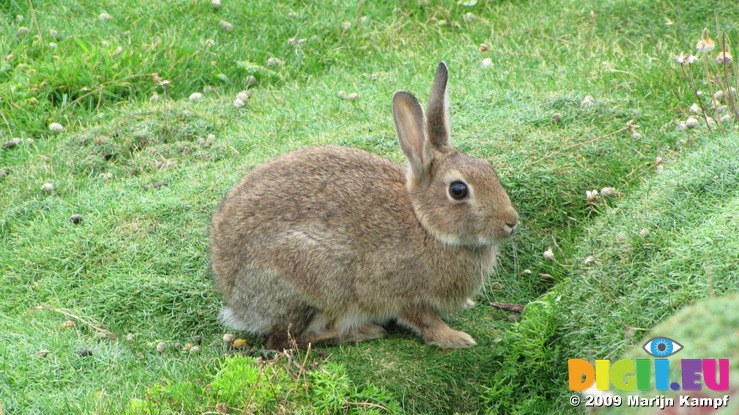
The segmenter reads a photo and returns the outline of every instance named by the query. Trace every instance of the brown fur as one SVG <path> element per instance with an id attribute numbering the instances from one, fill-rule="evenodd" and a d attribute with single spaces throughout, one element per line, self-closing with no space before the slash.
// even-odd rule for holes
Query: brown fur
<path id="1" fill-rule="evenodd" d="M 356 149 L 334 146 L 306 148 L 283 155 L 251 170 L 226 196 L 215 215 L 211 227 L 212 268 L 217 288 L 223 293 L 226 305 L 221 318 L 235 328 L 269 337 L 270 348 L 287 346 L 288 328 L 299 344 L 366 340 L 386 335 L 378 324 L 394 318 L 419 332 L 427 343 L 448 347 L 468 347 L 476 344 L 468 334 L 450 329 L 438 316 L 461 309 L 478 290 L 493 267 L 497 243 L 513 233 L 518 217 L 491 166 L 485 161 L 470 158 L 449 147 L 448 126 L 427 130 L 423 111 L 413 95 L 400 90 L 393 99 L 395 120 L 401 146 L 409 159 L 410 170 L 371 153 Z M 441 63 L 429 106 L 436 120 L 447 119 L 445 102 L 446 66 Z M 450 181 L 460 179 L 469 184 L 472 195 L 467 201 L 452 201 L 446 192 Z"/>

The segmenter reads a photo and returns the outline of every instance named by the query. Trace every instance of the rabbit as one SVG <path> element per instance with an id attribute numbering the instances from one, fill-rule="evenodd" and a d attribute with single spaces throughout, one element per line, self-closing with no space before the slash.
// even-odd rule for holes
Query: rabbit
<path id="1" fill-rule="evenodd" d="M 444 348 L 464 348 L 477 345 L 469 334 L 451 328 L 439 317 L 468 307 L 493 269 L 498 243 L 513 235 L 520 221 L 490 162 L 466 156 L 451 147 L 446 91 L 448 75 L 447 65 L 439 63 L 429 98 L 428 119 L 414 94 L 400 90 L 392 98 L 393 117 L 400 146 L 408 162 L 408 168 L 367 151 L 339 146 L 307 147 L 285 154 L 252 169 L 228 192 L 215 213 L 210 228 L 211 266 L 215 284 L 227 303 L 220 313 L 221 322 L 237 330 L 267 337 L 267 347 L 278 350 L 311 343 L 327 345 L 381 338 L 387 334 L 382 325 L 392 320 L 417 332 L 426 343 Z"/>

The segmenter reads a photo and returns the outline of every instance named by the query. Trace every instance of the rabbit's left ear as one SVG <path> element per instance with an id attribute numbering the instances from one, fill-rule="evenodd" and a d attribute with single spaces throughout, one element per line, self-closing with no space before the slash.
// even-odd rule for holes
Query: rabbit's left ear
<path id="1" fill-rule="evenodd" d="M 438 66 L 436 75 L 432 86 L 428 105 L 427 122 L 426 130 L 429 143 L 432 147 L 438 149 L 442 147 L 450 146 L 450 127 L 447 97 L 446 90 L 448 78 L 448 70 L 445 62 L 440 62 Z"/>
<path id="2" fill-rule="evenodd" d="M 423 109 L 414 95 L 406 91 L 397 91 L 393 97 L 393 117 L 400 146 L 409 162 L 412 171 L 415 178 L 418 179 L 423 178 L 431 162 L 432 153 L 428 147 L 424 128 L 425 124 L 425 119 Z"/>

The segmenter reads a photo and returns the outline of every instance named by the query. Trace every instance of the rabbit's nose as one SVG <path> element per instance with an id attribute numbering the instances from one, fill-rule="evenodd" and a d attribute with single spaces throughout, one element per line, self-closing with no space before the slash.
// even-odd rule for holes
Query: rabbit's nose
<path id="1" fill-rule="evenodd" d="M 518 216 L 517 212 L 513 208 L 509 208 L 505 213 L 504 219 L 505 223 L 504 229 L 508 232 L 511 237 L 514 234 L 519 223 Z"/>

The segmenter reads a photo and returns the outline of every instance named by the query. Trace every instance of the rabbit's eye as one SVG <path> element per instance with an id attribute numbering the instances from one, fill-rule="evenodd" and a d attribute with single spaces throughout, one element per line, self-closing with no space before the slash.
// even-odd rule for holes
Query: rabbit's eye
<path id="1" fill-rule="evenodd" d="M 449 193 L 452 198 L 456 200 L 462 200 L 468 196 L 468 188 L 467 184 L 462 181 L 458 180 L 450 183 L 449 188 Z"/>

